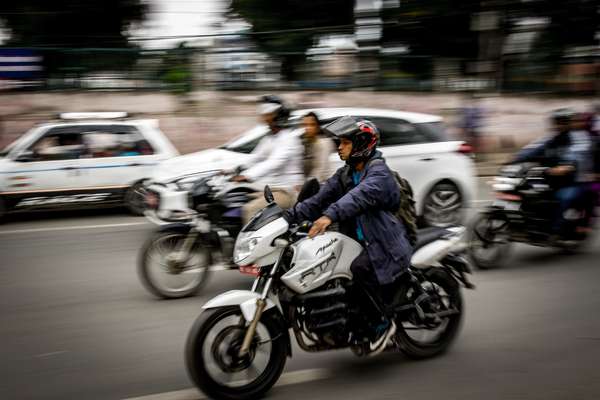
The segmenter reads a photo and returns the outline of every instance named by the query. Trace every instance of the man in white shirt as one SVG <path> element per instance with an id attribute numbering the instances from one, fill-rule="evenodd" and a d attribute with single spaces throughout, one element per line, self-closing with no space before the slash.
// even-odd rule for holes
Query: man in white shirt
<path id="1" fill-rule="evenodd" d="M 304 182 L 303 169 L 303 149 L 300 137 L 290 129 L 285 127 L 290 113 L 282 100 L 275 96 L 264 96 L 259 107 L 259 112 L 264 123 L 269 127 L 270 131 L 261 141 L 252 153 L 251 165 L 240 175 L 233 177 L 232 180 L 238 182 L 255 182 L 262 186 L 267 185 L 271 187 L 276 203 L 283 208 L 292 207 L 295 202 L 297 194 L 295 188 L 300 187 Z M 257 193 L 256 198 L 248 203 L 243 208 L 243 219 L 246 224 L 258 211 L 267 205 L 262 193 Z"/>

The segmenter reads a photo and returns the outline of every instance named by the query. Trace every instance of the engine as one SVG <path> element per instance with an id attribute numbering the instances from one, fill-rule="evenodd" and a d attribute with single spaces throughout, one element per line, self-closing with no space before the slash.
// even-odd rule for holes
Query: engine
<path id="1" fill-rule="evenodd" d="M 347 282 L 343 280 L 335 280 L 314 291 L 295 296 L 293 300 L 294 306 L 293 327 L 299 344 L 306 351 L 319 351 L 347 346 L 349 337 L 348 325 L 350 318 L 350 314 L 348 298 L 349 291 Z"/>

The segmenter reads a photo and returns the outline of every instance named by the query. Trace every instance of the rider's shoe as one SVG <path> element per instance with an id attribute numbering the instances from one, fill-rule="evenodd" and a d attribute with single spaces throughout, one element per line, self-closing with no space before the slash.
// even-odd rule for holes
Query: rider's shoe
<path id="1" fill-rule="evenodd" d="M 373 341 L 369 342 L 369 356 L 374 356 L 380 353 L 385 350 L 392 338 L 395 334 L 397 329 L 395 323 L 387 321 L 378 326 L 376 329 L 376 335 Z"/>

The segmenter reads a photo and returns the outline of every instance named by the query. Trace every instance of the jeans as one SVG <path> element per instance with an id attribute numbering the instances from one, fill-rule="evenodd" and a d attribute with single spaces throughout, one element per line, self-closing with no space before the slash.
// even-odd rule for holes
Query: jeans
<path id="1" fill-rule="evenodd" d="M 561 234 L 566 221 L 564 217 L 565 212 L 569 209 L 577 206 L 577 202 L 581 197 L 584 190 L 582 186 L 578 185 L 574 185 L 559 189 L 555 194 L 555 198 L 560 202 L 554 220 L 552 232 L 556 234 Z"/>

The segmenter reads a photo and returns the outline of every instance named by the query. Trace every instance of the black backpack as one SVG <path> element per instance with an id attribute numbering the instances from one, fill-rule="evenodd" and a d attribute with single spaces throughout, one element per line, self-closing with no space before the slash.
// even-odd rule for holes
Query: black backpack
<path id="1" fill-rule="evenodd" d="M 409 242 L 413 247 L 417 241 L 417 216 L 412 188 L 409 182 L 403 178 L 394 170 L 390 169 L 398 187 L 400 194 L 400 203 L 398 209 L 393 213 L 399 220 L 403 222 Z M 377 157 L 376 159 L 370 160 L 367 165 L 377 162 L 384 162 L 384 160 Z M 350 173 L 350 168 L 346 166 L 345 174 L 348 176 Z"/>

